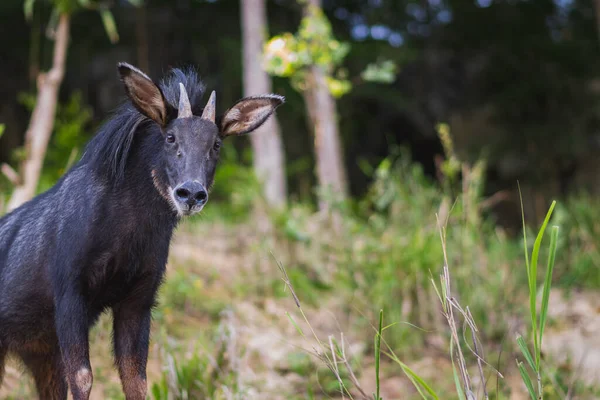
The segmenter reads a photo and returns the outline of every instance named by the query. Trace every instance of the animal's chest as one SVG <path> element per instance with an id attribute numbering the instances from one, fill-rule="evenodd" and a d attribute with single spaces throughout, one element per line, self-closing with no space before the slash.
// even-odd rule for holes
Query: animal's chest
<path id="1" fill-rule="evenodd" d="M 148 287 L 148 281 L 155 281 L 162 272 L 164 267 L 159 260 L 167 260 L 165 255 L 158 255 L 156 249 L 146 248 L 131 248 L 129 249 L 116 249 L 100 251 L 90 259 L 84 275 L 84 287 L 88 301 L 93 308 L 103 309 L 114 305 L 124 300 L 140 287 Z"/>
<path id="2" fill-rule="evenodd" d="M 85 270 L 83 276 L 83 284 L 89 304 L 93 307 L 103 308 L 110 307 L 133 295 L 150 294 L 146 291 L 156 287 L 154 283 L 162 278 L 167 260 L 172 231 L 170 224 L 157 218 L 151 219 L 135 214 L 129 214 L 119 210 L 109 210 L 107 218 L 99 221 L 96 230 L 105 234 L 97 235 L 98 239 L 86 254 Z M 113 220 L 113 225 L 107 222 Z"/>

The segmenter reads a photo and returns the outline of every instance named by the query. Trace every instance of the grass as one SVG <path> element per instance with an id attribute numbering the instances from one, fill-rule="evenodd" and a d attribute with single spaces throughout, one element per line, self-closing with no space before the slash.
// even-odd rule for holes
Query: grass
<path id="1" fill-rule="evenodd" d="M 163 349 L 164 365 L 162 379 L 152 385 L 151 389 L 152 399 L 157 400 L 188 399 L 220 399 L 243 398 L 243 391 L 239 383 L 239 371 L 237 367 L 238 353 L 236 334 L 231 312 L 225 312 L 217 330 L 217 335 L 211 343 L 212 349 L 208 351 L 205 347 L 195 344 L 187 351 L 187 355 L 179 349 Z"/>
<path id="2" fill-rule="evenodd" d="M 304 276 L 302 290 L 298 292 L 286 268 L 281 267 L 281 272 L 296 309 L 276 324 L 287 322 L 304 341 L 310 343 L 304 350 L 316 363 L 304 360 L 296 355 L 288 368 L 305 380 L 304 385 L 290 387 L 290 391 L 306 398 L 338 397 L 360 399 L 387 399 L 385 384 L 396 376 L 400 376 L 411 385 L 415 398 L 428 399 L 448 398 L 452 386 L 457 398 L 506 398 L 506 388 L 498 387 L 495 393 L 489 393 L 489 373 L 496 374 L 490 362 L 500 351 L 513 358 L 515 353 L 510 349 L 498 350 L 498 342 L 486 335 L 485 324 L 492 320 L 494 313 L 505 319 L 513 310 L 508 307 L 502 311 L 500 292 L 495 279 L 490 279 L 481 290 L 489 293 L 487 318 L 479 319 L 470 306 L 482 297 L 465 294 L 465 276 L 476 280 L 476 271 L 465 271 L 474 264 L 464 264 L 467 259 L 453 251 L 463 249 L 465 231 L 459 226 L 465 222 L 448 212 L 444 221 L 436 224 L 440 259 L 443 265 L 439 284 L 430 279 L 427 286 L 432 287 L 437 303 L 417 304 L 409 316 L 424 312 L 431 316 L 434 304 L 446 323 L 441 325 L 434 323 L 417 329 L 397 318 L 388 316 L 387 309 L 397 307 L 394 296 L 387 297 L 387 290 L 370 299 L 372 291 L 363 291 L 363 283 L 355 279 L 354 286 L 348 287 L 347 271 L 333 271 L 334 280 L 328 283 L 332 289 L 324 292 L 317 288 L 321 285 Z M 262 388 L 255 382 L 246 387 L 238 382 L 244 375 L 229 362 L 241 359 L 244 348 L 242 343 L 231 358 L 227 349 L 232 337 L 218 333 L 223 323 L 223 310 L 244 300 L 260 304 L 276 292 L 259 293 L 251 287 L 275 287 L 263 283 L 265 276 L 256 276 L 252 266 L 247 266 L 247 271 L 231 269 L 212 273 L 197 262 L 189 261 L 201 257 L 197 255 L 190 258 L 181 258 L 172 263 L 167 281 L 161 290 L 161 303 L 157 311 L 151 358 L 161 362 L 153 367 L 150 380 L 152 399 L 181 398 L 243 398 L 244 390 Z M 536 329 L 530 328 L 533 350 L 529 352 L 524 336 L 518 339 L 515 346 L 523 358 L 518 367 L 526 381 L 530 374 L 534 377 L 528 388 L 536 393 L 544 393 L 535 381 L 551 385 L 552 365 L 544 374 L 540 353 L 548 320 L 547 312 L 550 286 L 558 241 L 557 228 L 552 228 L 548 269 L 543 273 L 540 311 L 527 319 L 535 322 Z M 317 293 L 312 311 L 331 306 L 331 299 L 337 297 L 345 299 L 342 303 L 354 302 L 355 307 L 335 309 L 339 312 L 355 312 L 365 304 L 371 303 L 375 312 L 366 314 L 367 320 L 346 325 L 347 334 L 331 331 L 323 333 L 322 322 L 316 324 L 309 319 L 309 312 L 302 304 L 303 292 L 311 290 Z M 404 337 L 411 337 L 410 343 L 423 343 L 431 335 L 440 335 L 448 342 L 447 352 L 451 365 L 432 377 L 417 361 L 429 354 L 423 345 L 408 350 L 397 339 L 398 332 Z M 525 279 L 513 301 L 529 305 L 533 294 L 534 301 L 539 285 L 531 286 L 529 276 L 534 278 L 541 273 L 534 266 L 545 252 L 542 240 L 554 207 L 554 202 L 536 238 L 531 255 L 527 255 Z M 120 398 L 119 385 L 110 369 L 110 363 L 108 359 L 93 364 L 104 398 Z M 108 320 L 98 328 L 93 360 L 104 358 L 109 345 L 110 324 Z M 351 345 L 364 340 L 366 353 L 350 353 Z M 426 300 L 427 287 L 411 288 Z M 501 374 L 497 374 L 500 381 L 511 369 L 506 363 Z M 252 248 L 261 248 L 251 244 L 239 251 L 243 256 Z M 184 241 L 196 247 L 194 236 L 186 236 Z M 494 348 L 486 360 L 483 353 L 484 348 Z M 291 242 L 302 250 L 307 242 Z M 316 257 L 315 253 L 308 255 L 297 252 L 299 257 Z M 385 277 L 394 270 L 389 269 L 378 277 Z M 387 255 L 374 252 L 375 256 L 385 259 Z M 222 235 L 231 238 L 232 229 Z M 375 299 L 384 306 L 376 309 Z M 356 236 L 360 240 L 371 240 L 364 236 Z M 377 265 L 385 269 L 388 261 Z M 190 227 L 189 234 L 194 234 L 196 228 Z M 423 285 L 420 279 L 411 285 Z M 524 236 L 525 250 L 530 249 Z M 402 245 L 396 245 L 395 250 L 403 250 Z M 334 251 L 348 251 L 345 246 Z M 275 245 L 283 246 L 280 238 Z M 220 305 L 213 309 L 210 302 Z M 240 276 L 230 275 L 233 270 Z M 377 286 L 380 291 L 386 286 Z"/>
<path id="3" fill-rule="evenodd" d="M 534 386 L 522 361 L 517 363 L 520 372 L 532 400 L 543 399 L 544 395 L 541 366 L 541 349 L 543 341 L 543 335 L 546 325 L 550 292 L 552 281 L 552 275 L 555 263 L 559 228 L 555 225 L 552 229 L 547 267 L 542 289 L 542 301 L 540 310 L 538 315 L 537 298 L 537 281 L 538 277 L 537 268 L 541 244 L 549 221 L 557 201 L 553 201 L 535 240 L 531 256 L 531 264 L 529 261 L 525 220 L 523 216 L 523 239 L 529 291 L 529 300 L 531 320 L 531 335 L 533 339 L 534 356 L 532 356 L 522 336 L 517 336 L 517 343 L 529 367 L 535 375 L 537 383 L 537 390 Z"/>
<path id="4" fill-rule="evenodd" d="M 449 354 L 452 364 L 452 372 L 456 393 L 459 399 L 469 400 L 478 398 L 489 399 L 486 376 L 483 368 L 490 368 L 498 378 L 503 379 L 503 374 L 485 361 L 477 326 L 469 307 L 462 307 L 451 290 L 451 280 L 447 249 L 446 225 L 440 224 L 438 218 L 440 240 L 443 254 L 444 264 L 439 288 L 432 277 L 431 281 L 441 305 L 443 315 L 446 319 L 449 331 Z M 523 219 L 525 262 L 528 283 L 531 324 L 531 334 L 533 338 L 534 356 L 529 352 L 525 341 L 521 335 L 517 336 L 517 345 L 537 379 L 537 390 L 534 386 L 523 362 L 517 361 L 517 365 L 523 381 L 532 400 L 544 399 L 544 391 L 542 382 L 541 347 L 547 320 L 549 298 L 555 261 L 559 228 L 553 226 L 549 250 L 548 263 L 542 288 L 542 300 L 539 314 L 537 307 L 537 264 L 540 253 L 542 240 L 556 203 L 553 201 L 535 240 L 530 260 L 528 249 L 524 211 Z M 379 312 L 379 323 L 374 337 L 375 391 L 369 398 L 358 382 L 352 369 L 348 364 L 344 351 L 333 345 L 333 338 L 329 336 L 329 347 L 318 336 L 305 314 L 285 268 L 278 262 L 285 285 L 289 290 L 303 321 L 309 328 L 315 343 L 313 355 L 325 364 L 339 383 L 339 391 L 342 396 L 353 397 L 345 381 L 341 378 L 339 365 L 345 366 L 358 397 L 364 399 L 383 400 L 380 393 L 381 384 L 380 371 L 382 349 L 381 344 L 384 330 L 383 321 L 383 308 Z M 439 398 L 434 389 L 420 376 L 399 359 L 389 347 L 388 357 L 399 365 L 401 371 L 413 385 L 422 399 Z M 480 381 L 480 397 L 473 384 L 463 348 L 468 349 L 475 359 Z M 302 337 L 306 338 L 304 332 L 292 316 L 287 312 L 288 318 Z M 457 317 L 462 317 L 464 328 L 461 336 Z M 497 389 L 496 398 L 503 398 Z M 468 344 L 470 338 L 472 346 Z"/>
<path id="5" fill-rule="evenodd" d="M 314 343 L 313 350 L 308 352 L 321 361 L 332 373 L 339 384 L 339 392 L 342 397 L 347 396 L 351 399 L 355 398 L 381 400 L 380 391 L 380 370 L 382 349 L 381 344 L 385 327 L 383 325 L 383 309 L 379 314 L 379 323 L 374 337 L 375 351 L 375 368 L 376 392 L 369 396 L 360 384 L 346 354 L 346 349 L 343 332 L 340 336 L 341 344 L 336 341 L 333 335 L 329 335 L 326 342 L 321 340 L 303 310 L 298 297 L 290 281 L 285 267 L 278 262 L 285 286 L 289 289 L 297 308 L 304 322 L 309 329 Z M 398 358 L 388 345 L 388 352 L 382 352 L 399 365 L 404 374 L 412 383 L 423 399 L 429 399 L 426 393 L 435 399 L 439 398 L 433 389 L 417 374 Z M 306 339 L 307 337 L 290 313 L 286 313 L 289 319 L 301 336 Z M 354 391 L 354 396 L 348 384 L 342 377 L 340 367 L 344 368 Z"/>
<path id="6" fill-rule="evenodd" d="M 235 207 L 244 222 L 213 222 L 229 209 L 185 223 L 173 247 L 168 277 L 161 291 L 153 329 L 149 379 L 152 399 L 212 398 L 217 399 L 253 398 L 251 394 L 296 400 L 330 398 L 388 400 L 398 393 L 410 399 L 504 399 L 522 386 L 530 398 L 564 398 L 555 393 L 594 393 L 568 370 L 573 364 L 558 364 L 541 354 L 550 324 L 549 305 L 551 285 L 600 287 L 596 259 L 600 260 L 596 232 L 600 232 L 591 200 L 553 202 L 530 247 L 523 209 L 523 239 L 513 239 L 482 215 L 482 165 L 461 166 L 464 184 L 457 186 L 450 180 L 441 188 L 401 154 L 397 161 L 383 162 L 376 171 L 376 180 L 366 198 L 339 207 L 339 230 L 333 230 L 330 221 L 304 204 L 296 204 L 271 219 L 274 229 L 259 232 L 244 207 L 251 199 L 246 190 Z M 94 332 L 92 361 L 96 377 L 94 390 L 101 398 L 120 399 L 120 388 L 108 351 L 110 344 L 110 319 L 106 318 Z M 26 398 L 31 385 L 21 384 L 5 397 Z M 523 384 L 515 384 L 511 377 L 522 379 Z M 256 345 L 257 336 L 267 339 Z M 546 256 L 546 269 L 539 267 Z M 546 236 L 550 236 L 549 246 L 544 245 Z M 285 357 L 268 357 L 281 352 Z"/>
<path id="7" fill-rule="evenodd" d="M 377 332 L 375 336 L 375 367 L 376 373 L 375 377 L 376 381 L 376 393 L 374 396 L 374 400 L 382 400 L 380 393 L 380 372 L 381 350 L 381 342 L 383 331 L 383 310 L 380 310 L 379 324 Z"/>
<path id="8" fill-rule="evenodd" d="M 397 321 L 415 318 L 414 322 L 426 332 L 440 329 L 440 325 L 433 323 L 435 314 L 423 283 L 425 269 L 431 270 L 435 260 L 443 260 L 444 264 L 439 286 L 431 279 L 432 286 L 442 308 L 441 313 L 446 321 L 453 380 L 458 399 L 503 398 L 502 384 L 497 383 L 495 393 L 488 393 L 489 370 L 501 381 L 505 375 L 485 360 L 483 349 L 486 342 L 498 350 L 497 365 L 516 350 L 520 351 L 527 364 L 517 361 L 517 368 L 532 399 L 542 399 L 544 395 L 543 383 L 553 379 L 543 379 L 541 349 L 548 318 L 549 299 L 558 245 L 558 226 L 552 227 L 547 264 L 541 287 L 541 305 L 537 304 L 538 288 L 538 261 L 542 252 L 542 240 L 556 204 L 552 203 L 538 232 L 530 256 L 527 240 L 527 227 L 521 198 L 526 275 L 510 274 L 511 265 L 522 264 L 517 255 L 517 242 L 497 235 L 498 230 L 480 217 L 481 172 L 463 164 L 463 188 L 458 200 L 450 208 L 447 194 L 430 188 L 419 171 L 404 164 L 397 170 L 389 163 L 382 163 L 376 174 L 378 178 L 372 188 L 373 200 L 367 200 L 360 205 L 367 210 L 368 219 L 364 221 L 345 215 L 342 237 L 336 236 L 330 240 L 348 244 L 335 247 L 328 242 L 318 244 L 346 262 L 344 270 L 331 276 L 329 284 L 339 296 L 350 286 L 352 301 L 356 303 L 356 292 L 362 293 L 358 304 L 364 308 L 379 309 L 379 326 L 374 339 L 375 391 L 370 398 L 381 400 L 380 386 L 381 342 L 383 334 L 382 320 L 384 308 Z M 498 341 L 489 338 L 501 339 L 502 347 L 507 344 L 504 339 L 512 329 L 507 326 L 504 330 L 488 329 L 497 321 L 524 310 L 521 299 L 529 299 L 530 330 L 528 334 L 533 341 L 533 355 L 529 352 L 525 339 L 519 334 L 514 347 L 508 342 L 508 349 L 498 348 Z M 392 338 L 392 346 L 411 356 L 424 348 L 419 345 L 426 335 L 419 336 L 409 329 Z M 392 352 L 389 358 L 401 366 L 401 371 L 413 384 L 421 398 L 436 398 L 435 390 L 413 371 L 408 372 L 403 363 Z M 435 210 L 435 203 L 441 204 L 437 216 L 438 238 L 436 250 L 433 244 L 433 230 L 419 210 Z M 285 269 L 280 266 L 286 286 L 291 292 L 304 322 L 310 325 L 298 301 L 310 287 L 300 286 L 302 294 L 296 294 Z M 319 356 L 340 382 L 340 392 L 349 395 L 336 367 L 336 353 L 331 349 L 326 360 Z M 413 312 L 407 312 L 403 303 L 413 295 L 421 305 Z M 295 237 L 310 237 L 295 223 Z M 450 276 L 450 264 L 457 264 L 455 278 Z M 406 337 L 412 338 L 407 344 L 417 352 L 406 351 Z M 472 367 L 478 377 L 478 385 L 473 384 Z M 500 269 L 485 268 L 491 263 L 499 264 Z M 537 383 L 534 387 L 527 368 L 532 372 Z M 510 299 L 503 298 L 503 289 L 512 294 Z M 452 225 L 453 236 L 447 237 L 448 225 Z M 482 271 L 472 268 L 478 264 L 484 264 Z M 304 335 L 294 320 L 290 317 L 300 334 Z M 306 249 L 310 246 L 303 240 L 301 246 Z M 358 386 L 357 390 L 364 398 L 364 391 Z M 314 339 L 320 342 L 311 326 Z M 461 302 L 472 305 L 463 308 Z M 408 289 L 402 285 L 408 282 Z"/>

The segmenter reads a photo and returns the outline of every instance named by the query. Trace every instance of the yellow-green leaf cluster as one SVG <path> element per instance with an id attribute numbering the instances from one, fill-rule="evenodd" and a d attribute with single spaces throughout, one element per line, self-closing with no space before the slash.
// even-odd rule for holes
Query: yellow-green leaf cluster
<path id="1" fill-rule="evenodd" d="M 333 96 L 339 97 L 351 90 L 352 84 L 339 74 L 335 74 L 336 70 L 350 50 L 349 44 L 338 41 L 334 38 L 330 24 L 323 12 L 318 8 L 311 8 L 309 14 L 302 19 L 298 32 L 294 34 L 288 32 L 273 37 L 264 45 L 263 66 L 268 73 L 272 75 L 291 78 L 292 85 L 298 90 L 304 90 L 306 86 L 305 74 L 309 66 L 318 66 L 326 73 L 327 85 Z"/>
<path id="2" fill-rule="evenodd" d="M 372 63 L 368 65 L 366 69 L 362 72 L 361 76 L 363 80 L 370 82 L 388 83 L 392 83 L 395 79 L 397 71 L 397 65 L 393 61 L 389 60 L 385 60 L 377 63 Z"/>

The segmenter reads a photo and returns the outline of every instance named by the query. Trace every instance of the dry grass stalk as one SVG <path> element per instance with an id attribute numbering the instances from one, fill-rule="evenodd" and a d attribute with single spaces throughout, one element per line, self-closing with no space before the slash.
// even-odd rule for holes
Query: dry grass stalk
<path id="1" fill-rule="evenodd" d="M 445 229 L 438 217 L 438 223 L 444 258 L 443 274 L 440 277 L 442 288 L 442 292 L 438 291 L 434 281 L 432 281 L 442 304 L 442 314 L 445 318 L 450 329 L 451 339 L 451 359 L 457 358 L 458 370 L 465 396 L 469 400 L 476 398 L 463 351 L 456 320 L 455 309 L 462 317 L 464 322 L 463 327 L 463 338 L 464 344 L 477 359 L 478 371 L 481 380 L 481 384 L 483 391 L 483 395 L 486 400 L 489 398 L 486 386 L 487 381 L 484 374 L 483 365 L 484 364 L 492 368 L 499 377 L 503 377 L 500 373 L 484 360 L 482 347 L 477 337 L 478 329 L 469 308 L 463 309 L 457 300 L 452 294 L 451 285 L 451 281 L 446 244 Z M 466 333 L 467 325 L 471 332 L 471 339 L 473 343 L 473 347 L 469 346 L 469 340 Z"/>
<path id="2" fill-rule="evenodd" d="M 339 365 L 343 365 L 347 371 L 351 381 L 363 400 L 371 399 L 362 388 L 346 356 L 345 345 L 343 334 L 341 334 L 341 349 L 334 342 L 334 335 L 329 335 L 327 344 L 321 341 L 306 316 L 302 308 L 298 297 L 295 292 L 285 268 L 275 257 L 271 252 L 283 276 L 282 280 L 291 293 L 297 307 L 303 319 L 309 328 L 316 343 L 313 347 L 313 351 L 307 351 L 322 362 L 334 375 L 340 386 L 340 392 L 343 399 L 348 396 L 350 400 L 354 398 L 345 384 L 340 373 Z M 301 329 L 292 318 L 290 314 L 288 316 L 299 332 L 305 339 L 306 337 Z"/>

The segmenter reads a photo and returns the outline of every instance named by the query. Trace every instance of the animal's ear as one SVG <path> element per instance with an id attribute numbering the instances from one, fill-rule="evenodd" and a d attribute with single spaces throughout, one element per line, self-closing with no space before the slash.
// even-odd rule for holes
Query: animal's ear
<path id="1" fill-rule="evenodd" d="M 271 94 L 270 95 L 252 96 L 241 99 L 230 108 L 222 115 L 218 124 L 222 136 L 239 135 L 247 134 L 261 126 L 275 110 L 279 106 L 284 103 L 285 100 L 283 96 Z"/>
<path id="2" fill-rule="evenodd" d="M 127 63 L 122 62 L 118 64 L 118 70 L 122 81 L 125 87 L 127 95 L 131 100 L 133 104 L 140 112 L 160 125 L 164 127 L 167 122 L 167 103 L 161 90 L 147 75 L 135 67 Z"/>

